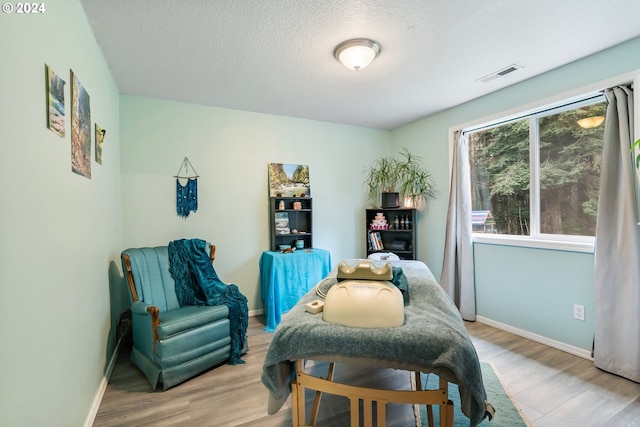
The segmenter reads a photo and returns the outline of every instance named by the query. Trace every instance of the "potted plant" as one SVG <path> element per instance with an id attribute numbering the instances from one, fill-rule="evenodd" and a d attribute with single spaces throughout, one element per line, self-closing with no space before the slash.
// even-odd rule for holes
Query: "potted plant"
<path id="1" fill-rule="evenodd" d="M 368 189 L 368 199 L 373 200 L 381 200 L 383 208 L 390 208 L 399 207 L 401 198 L 410 202 L 412 206 L 417 207 L 422 201 L 426 202 L 428 198 L 435 197 L 433 176 L 423 168 L 421 158 L 412 154 L 405 146 L 399 153 L 399 157 L 389 156 L 382 157 L 374 161 L 365 171 L 367 177 L 364 183 Z"/>
<path id="2" fill-rule="evenodd" d="M 638 139 L 632 144 L 631 149 L 632 152 L 635 152 L 636 149 L 640 149 L 640 139 Z M 638 153 L 635 160 L 636 168 L 639 168 L 640 166 L 640 153 Z"/>

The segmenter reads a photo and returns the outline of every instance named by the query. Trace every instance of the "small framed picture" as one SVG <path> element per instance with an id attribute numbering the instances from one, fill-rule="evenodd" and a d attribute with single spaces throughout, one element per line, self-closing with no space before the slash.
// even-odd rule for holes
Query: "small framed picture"
<path id="1" fill-rule="evenodd" d="M 60 78 L 47 64 L 45 64 L 46 84 L 46 95 L 47 117 L 47 128 L 58 135 L 63 139 L 65 136 L 65 102 L 64 91 L 65 81 Z"/>
<path id="2" fill-rule="evenodd" d="M 276 234 L 281 235 L 285 235 L 290 234 L 289 219 L 287 212 L 275 212 L 275 230 Z"/>
<path id="3" fill-rule="evenodd" d="M 98 164 L 102 164 L 102 153 L 103 145 L 106 133 L 106 130 L 102 129 L 96 122 L 95 127 L 95 160 Z"/>

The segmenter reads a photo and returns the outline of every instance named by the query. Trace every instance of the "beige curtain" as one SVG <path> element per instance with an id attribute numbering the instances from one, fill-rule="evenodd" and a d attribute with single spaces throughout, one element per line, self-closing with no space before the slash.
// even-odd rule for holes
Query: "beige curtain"
<path id="1" fill-rule="evenodd" d="M 594 362 L 597 367 L 640 383 L 640 231 L 637 225 L 636 180 L 633 155 L 630 150 L 633 139 L 633 90 L 629 87 L 616 87 L 605 91 L 607 103 L 604 141 L 596 233 L 595 258 L 595 321 Z"/>
<path id="2" fill-rule="evenodd" d="M 466 136 L 459 131 L 454 134 L 454 144 L 449 203 L 447 219 L 444 257 L 440 285 L 449 295 L 459 309 L 463 319 L 473 321 L 476 317 L 474 276 L 472 241 L 470 167 L 468 142 Z"/>

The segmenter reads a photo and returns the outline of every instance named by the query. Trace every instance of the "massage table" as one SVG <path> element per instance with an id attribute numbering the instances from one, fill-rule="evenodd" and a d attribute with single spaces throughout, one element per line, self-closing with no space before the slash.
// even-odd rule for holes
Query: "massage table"
<path id="1" fill-rule="evenodd" d="M 462 411 L 470 420 L 470 427 L 476 426 L 488 415 L 492 415 L 493 409 L 486 399 L 479 360 L 459 312 L 447 294 L 443 291 L 426 265 L 419 261 L 391 261 L 392 266 L 401 268 L 408 281 L 409 303 L 405 307 L 405 321 L 402 326 L 393 328 L 356 328 L 322 321 L 322 312 L 314 314 L 305 311 L 305 305 L 319 298 L 313 288 L 283 317 L 275 332 L 263 365 L 262 382 L 269 391 L 268 414 L 276 414 L 291 394 L 293 427 L 314 425 L 322 392 L 348 397 L 350 401 L 352 427 L 359 425 L 359 403 L 363 402 L 364 426 L 372 425 L 373 402 L 376 402 L 378 426 L 385 426 L 385 407 L 387 403 L 426 404 L 430 414 L 432 405 L 440 405 L 440 426 L 453 426 L 453 409 L 448 398 L 448 383 L 458 384 Z M 420 390 L 419 377 L 417 391 L 385 390 L 357 387 L 332 381 L 335 362 L 375 368 L 393 368 L 412 372 L 435 373 L 440 379 L 438 390 Z M 327 378 L 317 377 L 304 372 L 304 360 L 330 363 Z M 305 389 L 316 390 L 316 397 L 311 411 L 310 422 L 306 424 Z M 324 293 L 337 282 L 337 267 L 316 286 Z M 356 263 L 361 260 L 347 260 L 348 263 Z"/>

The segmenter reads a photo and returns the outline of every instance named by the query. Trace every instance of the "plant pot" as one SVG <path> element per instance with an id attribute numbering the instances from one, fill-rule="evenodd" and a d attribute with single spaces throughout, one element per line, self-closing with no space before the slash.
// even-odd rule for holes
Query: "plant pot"
<path id="1" fill-rule="evenodd" d="M 382 208 L 398 208 L 400 205 L 400 200 L 399 193 L 397 192 L 394 192 L 390 193 L 382 193 Z"/>

